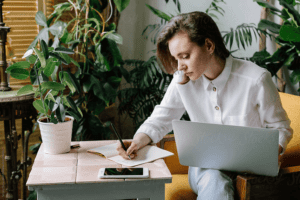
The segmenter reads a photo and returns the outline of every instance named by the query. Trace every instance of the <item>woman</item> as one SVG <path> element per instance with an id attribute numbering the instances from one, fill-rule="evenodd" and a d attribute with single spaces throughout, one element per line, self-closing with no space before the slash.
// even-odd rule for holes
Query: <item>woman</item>
<path id="1" fill-rule="evenodd" d="M 186 14 L 181 14 L 171 19 L 160 34 L 157 46 L 157 56 L 163 65 L 167 73 L 174 74 L 173 79 L 160 105 L 156 106 L 152 114 L 137 131 L 132 141 L 125 144 L 128 148 L 126 153 L 119 144 L 118 150 L 120 155 L 127 160 L 129 154 L 132 160 L 137 154 L 139 149 L 150 143 L 158 143 L 172 128 L 171 123 L 173 119 L 180 119 L 186 110 L 189 115 L 191 121 L 207 123 L 270 128 L 275 128 L 279 130 L 279 154 L 282 155 L 292 137 L 292 131 L 289 120 L 282 107 L 279 95 L 268 71 L 248 61 L 233 59 L 226 48 L 219 30 L 214 21 L 206 14 L 202 12 L 194 12 Z M 232 180 L 225 174 L 218 170 L 189 167 L 189 182 L 192 189 L 198 195 L 198 199 L 211 199 L 216 200 L 233 199 L 234 195 Z"/>

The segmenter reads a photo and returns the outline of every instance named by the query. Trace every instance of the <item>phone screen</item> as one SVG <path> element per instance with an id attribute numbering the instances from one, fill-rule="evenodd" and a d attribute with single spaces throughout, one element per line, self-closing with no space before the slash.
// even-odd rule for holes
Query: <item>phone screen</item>
<path id="1" fill-rule="evenodd" d="M 105 168 L 104 175 L 143 175 L 143 168 Z"/>

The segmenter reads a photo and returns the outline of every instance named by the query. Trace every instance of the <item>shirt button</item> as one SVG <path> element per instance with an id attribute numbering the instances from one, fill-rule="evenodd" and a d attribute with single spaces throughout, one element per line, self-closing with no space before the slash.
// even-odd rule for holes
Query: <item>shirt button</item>
<path id="1" fill-rule="evenodd" d="M 216 91 L 216 87 L 213 87 L 213 91 L 215 92 Z"/>
<path id="2" fill-rule="evenodd" d="M 216 108 L 214 109 L 219 110 L 219 107 L 217 106 L 214 107 Z"/>

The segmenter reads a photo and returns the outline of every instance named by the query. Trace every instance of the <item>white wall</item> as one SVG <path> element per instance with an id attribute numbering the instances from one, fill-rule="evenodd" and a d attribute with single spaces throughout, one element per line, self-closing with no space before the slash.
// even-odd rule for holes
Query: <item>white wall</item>
<path id="1" fill-rule="evenodd" d="M 172 0 L 170 0 L 167 5 L 164 0 L 131 0 L 129 5 L 121 14 L 121 18 L 119 23 L 118 32 L 123 36 L 124 42 L 122 46 L 120 46 L 121 51 L 124 58 L 128 58 L 145 59 L 149 58 L 149 51 L 155 49 L 155 46 L 151 43 L 150 39 L 147 40 L 142 37 L 142 32 L 147 25 L 150 24 L 159 23 L 160 19 L 156 16 L 147 8 L 145 4 L 148 4 L 165 12 L 176 15 L 176 11 L 175 6 Z M 221 32 L 222 31 L 228 31 L 232 28 L 234 28 L 243 23 L 252 23 L 259 24 L 261 7 L 251 0 L 225 0 L 226 4 L 222 3 L 218 4 L 225 10 L 225 15 L 216 14 L 220 20 L 215 20 Z M 181 0 L 181 12 L 183 13 L 195 11 L 205 11 L 213 0 Z M 242 50 L 233 54 L 238 57 L 251 56 L 256 51 L 258 51 L 258 40 L 255 44 L 255 39 L 252 47 L 248 47 L 246 51 Z M 234 45 L 232 49 L 237 49 Z"/>
<path id="2" fill-rule="evenodd" d="M 145 4 L 148 4 L 155 8 L 171 14 L 176 15 L 176 9 L 173 0 L 169 0 L 167 5 L 164 0 L 131 0 L 129 5 L 121 14 L 118 30 L 118 32 L 123 38 L 123 43 L 120 47 L 123 59 L 136 59 L 147 60 L 153 53 L 149 52 L 156 48 L 152 43 L 148 37 L 147 41 L 142 35 L 143 30 L 150 24 L 160 23 L 160 19 L 147 8 Z M 217 13 L 219 20 L 215 19 L 220 31 L 230 31 L 230 27 L 236 29 L 237 26 L 246 23 L 248 24 L 253 23 L 258 24 L 260 20 L 261 7 L 257 3 L 252 0 L 225 0 L 226 4 L 222 3 L 217 4 L 225 10 L 224 16 Z M 181 6 L 181 12 L 183 13 L 195 11 L 205 11 L 213 0 L 180 0 Z M 247 46 L 245 51 L 240 45 L 240 50 L 234 53 L 233 55 L 239 57 L 249 57 L 259 50 L 259 40 L 255 41 L 255 36 L 253 36 L 253 42 L 251 47 Z M 276 49 L 275 43 L 267 39 L 267 50 L 271 55 Z M 287 92 L 296 94 L 297 93 L 294 87 L 290 85 L 288 80 Z M 281 8 L 277 0 L 271 0 L 271 2 L 279 8 Z M 270 16 L 269 20 L 273 18 L 275 22 L 279 23 L 279 18 Z M 237 48 L 235 41 L 232 50 L 238 49 Z"/>

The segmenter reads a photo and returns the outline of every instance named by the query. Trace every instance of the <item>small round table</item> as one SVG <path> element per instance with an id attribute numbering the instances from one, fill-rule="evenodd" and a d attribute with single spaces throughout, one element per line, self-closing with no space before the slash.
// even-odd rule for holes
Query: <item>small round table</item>
<path id="1" fill-rule="evenodd" d="M 32 104 L 34 100 L 34 94 L 30 94 L 19 96 L 17 96 L 17 90 L 10 91 L 0 91 L 0 121 L 4 121 L 5 142 L 6 148 L 6 153 L 5 158 L 7 166 L 6 186 L 7 190 L 6 199 L 11 199 L 18 200 L 18 180 L 22 177 L 21 170 L 23 170 L 23 199 L 26 200 L 26 188 L 27 166 L 31 166 L 31 159 L 29 156 L 27 159 L 28 151 L 28 141 L 29 137 L 32 132 L 33 124 L 33 120 L 36 120 L 37 114 L 35 109 Z M 22 139 L 23 158 L 22 162 L 17 161 L 17 156 L 18 140 Z M 22 119 L 22 130 L 21 134 L 17 135 L 15 120 L 17 119 Z M 24 136 L 24 131 L 28 131 L 28 135 Z"/>

